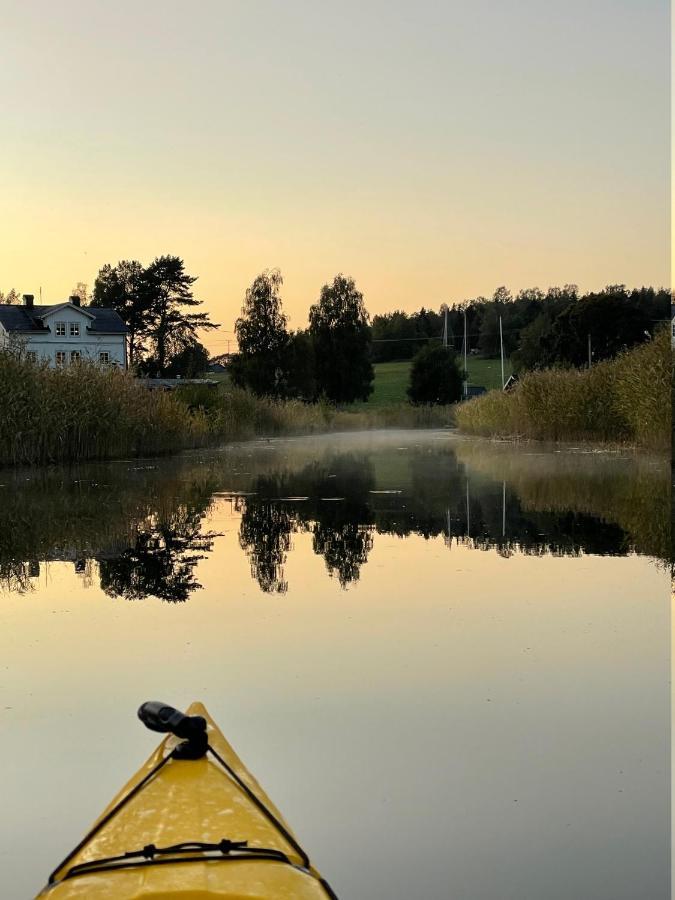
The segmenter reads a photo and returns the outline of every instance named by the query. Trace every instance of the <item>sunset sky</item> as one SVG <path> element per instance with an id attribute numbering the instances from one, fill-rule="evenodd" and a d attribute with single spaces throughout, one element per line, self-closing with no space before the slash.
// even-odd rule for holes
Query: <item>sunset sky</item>
<path id="1" fill-rule="evenodd" d="M 519 288 L 573 282 L 588 290 L 612 283 L 668 285 L 670 278 L 669 4 L 664 0 L 406 0 L 328 3 L 323 0 L 63 1 L 0 0 L 2 139 L 0 143 L 0 291 L 40 292 L 46 303 L 63 299 L 78 280 L 91 285 L 103 263 L 170 253 L 182 256 L 190 273 L 199 276 L 197 294 L 224 329 L 206 342 L 213 351 L 224 351 L 247 285 L 262 268 L 279 267 L 284 275 L 284 302 L 293 327 L 301 326 L 322 285 L 340 271 L 354 276 L 371 314 L 396 308 L 415 309 L 492 292 L 500 283 Z"/>

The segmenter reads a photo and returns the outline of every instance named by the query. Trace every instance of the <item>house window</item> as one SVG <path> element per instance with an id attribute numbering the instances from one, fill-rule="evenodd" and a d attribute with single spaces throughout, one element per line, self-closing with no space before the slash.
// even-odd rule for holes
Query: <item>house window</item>
<path id="1" fill-rule="evenodd" d="M 27 351 L 26 354 L 26 358 L 28 362 L 35 363 L 37 360 L 37 356 L 36 352 L 32 351 Z"/>
<path id="2" fill-rule="evenodd" d="M 64 366 L 66 362 L 66 353 L 60 351 L 56 353 L 56 366 Z"/>
<path id="3" fill-rule="evenodd" d="M 55 329 L 55 334 L 58 336 L 66 336 L 66 322 L 56 322 Z"/>
<path id="4" fill-rule="evenodd" d="M 69 323 L 70 333 L 70 337 L 80 337 L 80 327 L 79 323 L 74 323 Z"/>
<path id="5" fill-rule="evenodd" d="M 76 363 L 80 361 L 80 352 L 78 351 L 71 351 L 70 355 L 70 359 L 71 363 Z"/>
<path id="6" fill-rule="evenodd" d="M 104 352 L 99 352 L 99 362 L 101 365 L 105 365 L 109 364 L 110 360 L 110 355 L 108 351 Z"/>

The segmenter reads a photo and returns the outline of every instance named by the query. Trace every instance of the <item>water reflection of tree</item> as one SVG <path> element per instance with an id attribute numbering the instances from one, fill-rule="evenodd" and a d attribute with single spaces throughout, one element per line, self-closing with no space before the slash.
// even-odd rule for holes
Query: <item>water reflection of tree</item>
<path id="1" fill-rule="evenodd" d="M 71 563 L 85 587 L 93 582 L 98 571 L 102 587 L 109 595 L 137 599 L 153 595 L 166 600 L 183 600 L 199 586 L 194 573 L 199 560 L 211 550 L 214 534 L 201 532 L 201 523 L 210 506 L 216 480 L 211 467 L 166 460 L 160 466 L 123 463 L 97 463 L 74 468 L 44 469 L 28 476 L 24 472 L 7 476 L 0 513 L 0 588 L 15 592 L 30 590 L 43 562 Z"/>
<path id="2" fill-rule="evenodd" d="M 525 508 L 518 493 L 506 481 L 497 480 L 498 468 L 493 479 L 473 470 L 471 452 L 465 454 L 466 463 L 449 448 L 426 448 L 411 456 L 409 466 L 410 488 L 403 497 L 382 495 L 374 498 L 376 531 L 404 536 L 414 533 L 428 538 L 443 536 L 448 543 L 455 541 L 480 550 L 494 549 L 508 557 L 517 551 L 529 555 L 578 556 L 582 551 L 601 555 L 624 554 L 628 551 L 627 535 L 620 526 L 582 511 Z"/>
<path id="3" fill-rule="evenodd" d="M 285 593 L 289 586 L 284 576 L 284 565 L 287 554 L 291 547 L 291 535 L 297 526 L 294 516 L 284 505 L 269 499 L 250 502 L 246 499 L 238 504 L 242 514 L 239 537 L 240 546 L 249 556 L 252 576 L 265 593 Z"/>
<path id="4" fill-rule="evenodd" d="M 325 558 L 327 570 L 331 576 L 336 575 L 342 587 L 346 587 L 359 579 L 361 566 L 366 563 L 373 546 L 373 538 L 372 529 L 360 525 L 356 522 L 345 522 L 338 524 L 318 521 L 313 527 L 313 550 Z"/>
<path id="5" fill-rule="evenodd" d="M 400 453 L 391 444 L 348 453 L 322 450 L 303 442 L 285 457 L 284 464 L 268 452 L 250 452 L 200 460 L 175 459 L 148 466 L 119 463 L 4 475 L 0 516 L 0 590 L 29 591 L 44 561 L 70 562 L 85 581 L 100 573 L 101 586 L 109 595 L 137 599 L 148 596 L 183 602 L 198 587 L 197 564 L 212 548 L 213 535 L 201 530 L 214 494 L 225 486 L 249 494 L 236 507 L 241 514 L 239 542 L 250 558 L 251 572 L 264 592 L 287 592 L 286 562 L 295 533 L 310 534 L 314 551 L 323 557 L 328 572 L 344 587 L 357 581 L 371 551 L 375 533 L 443 537 L 449 546 L 458 542 L 475 549 L 493 549 L 508 557 L 515 552 L 535 555 L 624 554 L 635 551 L 667 560 L 670 546 L 668 468 L 641 458 L 597 459 L 592 455 L 555 454 L 480 442 L 435 442 L 435 447 L 423 442 Z"/>
<path id="6" fill-rule="evenodd" d="M 168 521 L 152 523 L 138 531 L 133 544 L 111 559 L 101 558 L 99 564 L 101 587 L 108 596 L 137 600 L 152 596 L 171 602 L 185 602 L 190 594 L 201 587 L 196 578 L 195 567 L 212 550 L 214 533 L 210 532 L 202 533 L 203 511 L 183 506 L 174 511 Z"/>
<path id="7" fill-rule="evenodd" d="M 324 557 L 329 575 L 336 576 L 343 587 L 357 580 L 373 546 L 372 519 L 368 498 L 375 481 L 372 461 L 364 455 L 343 454 L 329 457 L 309 464 L 296 471 L 287 471 L 259 477 L 253 484 L 253 495 L 245 498 L 240 504 L 242 515 L 240 530 L 240 544 L 249 556 L 252 574 L 263 591 L 284 593 L 289 587 L 284 575 L 285 558 L 291 547 L 292 534 L 299 531 L 311 532 L 314 552 Z"/>
<path id="8" fill-rule="evenodd" d="M 9 592 L 24 593 L 32 589 L 32 580 L 40 570 L 36 571 L 35 564 L 31 561 L 27 561 L 10 559 L 0 560 L 0 586 Z"/>
<path id="9" fill-rule="evenodd" d="M 365 455 L 349 454 L 333 457 L 325 462 L 312 464 L 303 474 L 310 500 L 309 504 L 301 509 L 301 519 L 311 528 L 314 552 L 324 557 L 328 573 L 336 577 L 343 588 L 359 579 L 361 567 L 366 563 L 373 546 L 373 516 L 370 504 L 371 492 L 376 485 L 373 461 Z"/>
<path id="10" fill-rule="evenodd" d="M 522 549 L 527 553 L 537 543 L 562 550 L 568 546 L 588 553 L 623 554 L 634 551 L 666 561 L 669 557 L 671 532 L 667 461 L 646 456 L 563 452 L 547 452 L 538 448 L 526 452 L 522 446 L 484 442 L 467 442 L 457 444 L 457 455 L 471 470 L 473 479 L 494 485 L 496 479 L 504 479 L 518 507 L 518 516 L 532 524 L 532 537 L 524 540 Z"/>

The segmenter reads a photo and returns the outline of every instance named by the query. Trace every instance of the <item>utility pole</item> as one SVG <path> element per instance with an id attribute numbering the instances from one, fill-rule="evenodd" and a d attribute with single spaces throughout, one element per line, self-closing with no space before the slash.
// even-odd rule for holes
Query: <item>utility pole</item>
<path id="1" fill-rule="evenodd" d="M 465 306 L 464 313 L 464 368 L 465 372 L 464 383 L 464 396 L 466 397 L 468 394 L 468 373 L 467 350 L 467 329 L 466 308 Z"/>
<path id="2" fill-rule="evenodd" d="M 505 385 L 504 370 L 504 350 L 503 343 L 502 322 L 502 318 L 500 314 L 499 321 L 500 342 L 501 362 L 501 374 L 502 388 L 503 390 Z"/>
<path id="3" fill-rule="evenodd" d="M 588 368 L 590 371 L 592 364 L 592 356 L 591 339 L 591 335 L 592 334 L 588 333 Z"/>
<path id="4" fill-rule="evenodd" d="M 504 479 L 503 482 L 502 505 L 502 537 L 505 537 L 506 529 L 506 487 Z"/>
<path id="5" fill-rule="evenodd" d="M 443 347 L 447 348 L 448 344 L 448 308 L 446 304 L 443 305 L 444 315 L 444 321 L 443 336 L 442 341 Z"/>

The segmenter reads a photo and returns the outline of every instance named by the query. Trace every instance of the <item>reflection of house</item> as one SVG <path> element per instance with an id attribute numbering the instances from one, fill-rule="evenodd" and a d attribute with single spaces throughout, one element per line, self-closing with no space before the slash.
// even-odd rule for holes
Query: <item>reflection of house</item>
<path id="1" fill-rule="evenodd" d="M 63 366 L 83 360 L 88 360 L 103 365 L 127 366 L 126 340 L 127 328 L 115 310 L 92 307 L 81 307 L 79 297 L 70 297 L 67 302 L 51 305 L 35 305 L 33 295 L 24 295 L 24 305 L 0 304 L 0 347 L 15 345 L 35 361 L 47 361 L 50 366 Z"/>

